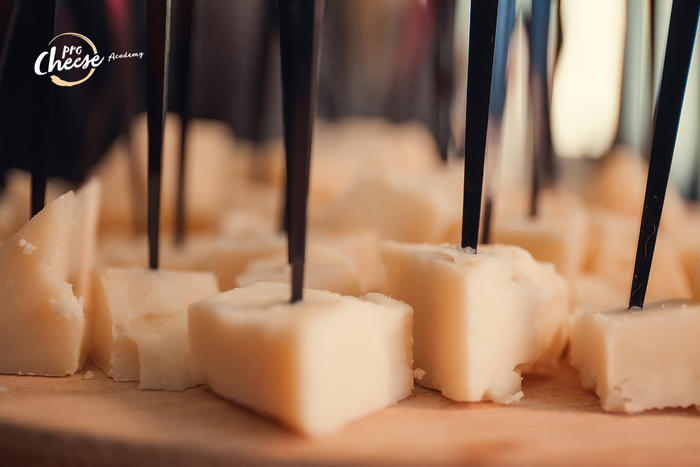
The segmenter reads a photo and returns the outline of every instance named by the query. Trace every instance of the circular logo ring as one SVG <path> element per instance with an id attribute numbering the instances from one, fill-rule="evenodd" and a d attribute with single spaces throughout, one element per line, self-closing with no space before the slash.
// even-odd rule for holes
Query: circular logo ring
<path id="1" fill-rule="evenodd" d="M 95 68 L 91 68 L 89 72 L 85 77 L 78 81 L 67 81 L 62 79 L 55 75 L 51 75 L 50 78 L 53 83 L 59 86 L 67 87 L 71 87 L 82 83 L 86 81 L 94 74 Z M 57 38 L 68 35 L 77 37 L 87 42 L 93 51 L 94 54 L 97 54 L 97 49 L 94 43 L 87 37 L 81 34 L 73 32 L 68 32 L 57 35 L 49 42 L 50 46 Z"/>

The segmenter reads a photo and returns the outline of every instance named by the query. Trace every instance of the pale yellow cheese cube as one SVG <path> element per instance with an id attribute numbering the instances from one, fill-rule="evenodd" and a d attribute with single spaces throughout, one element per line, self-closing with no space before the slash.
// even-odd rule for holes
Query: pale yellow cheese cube
<path id="1" fill-rule="evenodd" d="M 425 177 L 411 176 L 403 174 L 372 174 L 364 176 L 331 206 L 319 222 L 319 226 L 333 230 L 374 229 L 382 239 L 413 242 L 432 242 L 442 238 L 452 219 L 454 208 L 439 190 L 434 189 Z"/>
<path id="2" fill-rule="evenodd" d="M 248 172 L 248 160 L 235 155 L 235 142 L 229 127 L 220 122 L 194 119 L 188 126 L 185 203 L 187 211 L 187 230 L 199 230 L 215 228 L 221 211 L 225 207 L 230 189 L 246 179 Z M 143 229 L 146 221 L 147 153 L 147 132 L 146 117 L 143 113 L 132 122 L 130 141 L 120 139 L 115 142 L 93 173 L 101 179 L 105 185 L 104 209 L 101 218 L 101 230 L 131 232 L 134 228 L 134 218 L 133 205 L 142 206 L 136 213 Z M 174 223 L 179 166 L 180 122 L 177 115 L 168 113 L 164 128 L 161 207 L 161 223 L 164 231 L 172 230 Z M 136 193 L 131 191 L 135 185 Z"/>
<path id="3" fill-rule="evenodd" d="M 592 205 L 605 209 L 630 218 L 639 225 L 643 206 L 648 170 L 648 164 L 640 155 L 625 147 L 616 147 L 611 153 L 607 155 L 587 186 L 587 197 Z M 664 230 L 669 232 L 682 225 L 685 214 L 685 207 L 681 196 L 674 184 L 669 184 L 665 198 L 661 225 Z"/>
<path id="4" fill-rule="evenodd" d="M 646 305 L 643 311 L 629 312 L 626 308 L 583 315 L 573 326 L 570 341 L 570 361 L 578 371 L 584 388 L 597 392 L 604 411 L 635 413 L 650 409 L 659 409 L 667 407 L 686 407 L 700 404 L 700 347 L 697 340 L 700 335 L 700 305 L 686 300 L 671 300 Z"/>
<path id="5" fill-rule="evenodd" d="M 116 381 L 127 381 L 138 380 L 142 389 L 180 390 L 201 383 L 191 364 L 186 313 L 190 303 L 211 297 L 219 293 L 215 275 L 206 272 L 158 271 L 135 268 L 109 268 L 95 272 L 92 360 Z"/>
<path id="6" fill-rule="evenodd" d="M 458 401 L 473 401 L 490 400 L 502 403 L 510 403 L 522 398 L 521 373 L 545 369 L 556 365 L 566 343 L 569 323 L 569 297 L 567 282 L 556 273 L 552 265 L 535 262 L 530 254 L 518 247 L 497 245 L 482 246 L 477 254 L 451 245 L 417 245 L 385 242 L 383 256 L 387 271 L 386 293 L 392 297 L 406 302 L 414 308 L 414 344 L 415 366 L 426 372 L 419 384 L 440 390 L 446 397 Z"/>
<path id="7" fill-rule="evenodd" d="M 357 296 L 361 294 L 361 289 L 357 271 L 351 258 L 337 249 L 321 244 L 310 244 L 304 271 L 304 284 L 310 288 L 321 290 L 325 290 L 343 295 Z M 248 264 L 247 269 L 237 276 L 236 281 L 238 287 L 244 287 L 259 282 L 277 282 L 289 284 L 291 276 L 291 269 L 286 255 L 280 255 L 256 260 Z"/>
<path id="8" fill-rule="evenodd" d="M 629 290 L 618 287 L 606 280 L 600 277 L 591 275 L 582 275 L 577 277 L 570 282 L 572 299 L 572 306 L 575 311 L 577 316 L 585 312 L 610 310 L 624 306 L 627 302 L 629 297 Z"/>
<path id="9" fill-rule="evenodd" d="M 189 329 L 193 359 L 206 384 L 216 393 L 246 407 L 273 418 L 307 435 L 322 435 L 338 429 L 349 422 L 392 404 L 410 395 L 413 387 L 412 366 L 412 312 L 409 306 L 378 294 L 370 294 L 361 298 L 345 297 L 325 291 L 305 290 L 303 302 L 289 304 L 289 286 L 278 283 L 257 283 L 250 286 L 225 292 L 214 298 L 191 305 L 189 309 Z"/>
<path id="10" fill-rule="evenodd" d="M 343 252 L 351 258 L 356 270 L 362 293 L 381 291 L 384 274 L 381 259 L 381 241 L 379 235 L 372 229 L 362 229 L 353 231 L 335 232 L 328 231 L 317 233 L 312 236 L 312 242 L 325 243 Z"/>
<path id="11" fill-rule="evenodd" d="M 580 273 L 584 263 L 585 255 L 585 237 L 587 233 L 586 217 L 581 211 L 558 217 L 541 215 L 533 218 L 525 217 L 507 219 L 494 223 L 492 239 L 494 243 L 517 245 L 529 251 L 536 260 L 554 264 L 558 272 L 568 278 L 573 278 Z"/>
<path id="12" fill-rule="evenodd" d="M 69 192 L 51 202 L 0 248 L 0 369 L 0 373 L 34 374 L 52 376 L 68 375 L 77 371 L 85 360 L 87 345 L 87 330 L 85 308 L 85 298 L 89 292 L 88 273 L 92 267 L 96 230 L 96 213 L 99 201 L 99 184 L 93 181 L 75 195 Z"/>
<path id="13" fill-rule="evenodd" d="M 639 223 L 629 218 L 613 214 L 609 211 L 597 210 L 591 214 L 588 250 L 588 261 L 585 269 L 586 273 L 600 277 L 619 290 L 629 292 L 631 287 L 639 229 Z M 673 298 L 687 298 L 691 296 L 691 286 L 675 244 L 671 240 L 672 236 L 663 232 L 658 234 L 646 297 L 647 301 L 655 301 Z"/>
<path id="14" fill-rule="evenodd" d="M 336 123 L 318 121 L 315 128 L 313 141 L 309 193 L 309 203 L 310 209 L 327 206 L 333 203 L 364 175 L 397 172 L 404 174 L 424 174 L 439 165 L 439 156 L 436 143 L 425 127 L 414 123 L 395 124 L 380 119 L 352 118 Z M 259 179 L 278 187 L 284 186 L 284 153 L 282 141 L 275 141 L 266 145 L 258 156 L 251 162 L 253 171 Z"/>
<path id="15" fill-rule="evenodd" d="M 202 268 L 214 272 L 222 290 L 228 290 L 237 286 L 236 278 L 245 270 L 249 263 L 256 260 L 269 257 L 286 255 L 287 249 L 286 236 L 279 232 L 250 232 L 218 239 L 202 260 Z"/>

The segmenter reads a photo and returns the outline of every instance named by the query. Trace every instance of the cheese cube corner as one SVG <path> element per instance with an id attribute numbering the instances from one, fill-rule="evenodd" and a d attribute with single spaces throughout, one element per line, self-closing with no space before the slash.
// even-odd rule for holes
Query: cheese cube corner
<path id="1" fill-rule="evenodd" d="M 347 423 L 398 401 L 410 395 L 413 386 L 412 365 L 412 311 L 409 306 L 379 294 L 370 294 L 361 298 L 341 296 L 327 291 L 305 290 L 303 302 L 289 304 L 289 285 L 262 282 L 223 293 L 214 298 L 193 304 L 189 307 L 189 328 L 192 353 L 196 369 L 213 391 L 239 404 L 276 419 L 296 430 L 311 436 L 326 434 L 340 428 Z"/>

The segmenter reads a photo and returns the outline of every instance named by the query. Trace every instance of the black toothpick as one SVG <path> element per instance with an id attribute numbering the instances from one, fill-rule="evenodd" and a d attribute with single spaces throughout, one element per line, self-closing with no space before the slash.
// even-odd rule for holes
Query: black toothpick
<path id="1" fill-rule="evenodd" d="M 674 0 L 672 8 L 664 63 L 655 117 L 648 175 L 638 242 L 629 305 L 629 310 L 641 310 L 643 306 L 665 197 L 683 101 L 700 9 L 700 0 Z"/>
<path id="2" fill-rule="evenodd" d="M 31 121 L 29 143 L 31 162 L 31 216 L 36 215 L 44 206 L 47 181 L 47 161 L 50 144 L 50 124 L 52 109 L 52 83 L 48 75 L 35 75 L 32 70 L 30 79 L 31 97 Z M 31 42 L 31 57 L 36 58 L 44 51 L 48 50 L 50 41 L 53 40 L 56 4 L 55 0 L 38 1 L 31 2 L 32 27 Z"/>
<path id="3" fill-rule="evenodd" d="M 455 0 L 438 0 L 436 4 L 436 65 L 435 69 L 436 73 L 435 79 L 436 93 L 438 102 L 437 119 L 438 144 L 441 158 L 443 162 L 447 161 L 451 133 L 450 114 L 453 91 L 453 56 L 455 9 Z"/>
<path id="4" fill-rule="evenodd" d="M 466 125 L 465 138 L 465 174 L 463 208 L 462 235 L 461 244 L 463 248 L 470 247 L 476 251 L 479 233 L 484 167 L 490 96 L 498 6 L 498 1 L 472 1 L 471 4 L 467 82 Z"/>
<path id="5" fill-rule="evenodd" d="M 160 210 L 162 163 L 163 137 L 167 98 L 172 0 L 148 0 L 146 8 L 147 14 L 147 51 L 148 57 L 147 90 L 148 158 L 148 224 L 149 268 L 158 269 L 159 251 Z"/>
<path id="6" fill-rule="evenodd" d="M 306 243 L 307 205 L 309 184 L 310 158 L 314 116 L 318 87 L 320 39 L 324 0 L 279 0 L 280 41 L 285 149 L 287 166 L 286 171 L 287 196 L 289 207 L 287 223 L 289 260 L 291 267 L 291 304 L 302 300 Z"/>
<path id="7" fill-rule="evenodd" d="M 539 192 L 543 181 L 546 165 L 553 166 L 553 152 L 551 140 L 549 105 L 549 95 L 547 75 L 547 61 L 550 9 L 550 0 L 532 0 L 532 16 L 529 25 L 529 56 L 530 60 L 529 79 L 530 98 L 532 114 L 532 179 L 529 215 L 533 217 L 537 216 Z"/>
<path id="8" fill-rule="evenodd" d="M 186 223 L 186 143 L 187 131 L 191 117 L 190 98 L 190 81 L 191 49 L 194 9 L 194 0 L 178 0 L 179 5 L 177 9 L 178 19 L 177 23 L 181 32 L 182 37 L 178 40 L 179 46 L 178 50 L 180 54 L 179 61 L 180 71 L 178 75 L 181 81 L 176 98 L 176 104 L 180 111 L 181 120 L 176 199 L 175 214 L 175 245 L 183 245 L 185 240 Z"/>

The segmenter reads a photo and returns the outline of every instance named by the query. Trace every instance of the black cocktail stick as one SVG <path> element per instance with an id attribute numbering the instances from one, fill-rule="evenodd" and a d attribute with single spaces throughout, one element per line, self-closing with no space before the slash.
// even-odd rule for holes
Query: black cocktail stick
<path id="1" fill-rule="evenodd" d="M 629 310 L 641 310 L 643 306 L 666 192 L 690 63 L 700 10 L 700 0 L 674 0 L 672 8 L 664 63 L 656 111 L 650 157 L 650 162 L 639 235 L 629 305 Z"/>
<path id="2" fill-rule="evenodd" d="M 191 49 L 194 9 L 194 0 L 179 0 L 180 5 L 176 9 L 178 16 L 178 23 L 182 36 L 178 42 L 180 55 L 179 65 L 181 69 L 178 75 L 181 79 L 176 102 L 177 106 L 180 110 L 181 119 L 180 138 L 175 214 L 175 245 L 184 245 L 186 226 L 186 137 L 191 116 L 189 84 L 190 80 Z"/>
<path id="3" fill-rule="evenodd" d="M 46 165 L 50 144 L 49 140 L 53 85 L 47 75 L 40 75 L 31 74 L 31 122 L 29 142 L 31 162 L 31 217 L 35 215 L 44 207 L 47 178 L 47 169 Z M 47 49 L 54 34 L 54 28 L 56 4 L 55 0 L 48 0 L 40 2 L 31 2 L 32 27 L 31 42 L 31 54 L 34 58 Z"/>
<path id="4" fill-rule="evenodd" d="M 147 52 L 148 56 L 147 91 L 148 157 L 148 223 L 149 267 L 153 269 L 158 269 L 159 251 L 160 210 L 163 137 L 165 115 L 167 99 L 171 19 L 171 0 L 148 0 L 146 8 L 147 14 Z"/>
<path id="5" fill-rule="evenodd" d="M 302 300 L 306 243 L 307 206 L 310 168 L 310 158 L 314 115 L 318 90 L 320 37 L 324 0 L 278 0 L 279 13 L 284 131 L 285 148 L 287 167 L 287 194 L 289 202 L 288 223 L 288 243 L 289 261 L 291 265 L 291 304 Z"/>
<path id="6" fill-rule="evenodd" d="M 533 217 L 537 216 L 539 192 L 543 180 L 547 161 L 553 161 L 549 112 L 549 97 L 547 71 L 547 59 L 550 11 L 550 0 L 532 0 L 532 16 L 529 25 L 529 85 L 532 114 L 532 179 L 529 215 Z"/>
<path id="7" fill-rule="evenodd" d="M 491 79 L 488 126 L 485 155 L 485 165 L 484 210 L 481 225 L 481 243 L 489 244 L 492 218 L 495 202 L 495 186 L 500 163 L 500 153 L 503 142 L 502 122 L 505 106 L 507 86 L 507 60 L 510 42 L 515 23 L 516 0 L 500 0 L 498 7 L 493 60 L 493 67 Z"/>
<path id="8" fill-rule="evenodd" d="M 6 65 L 11 45 L 15 39 L 15 35 L 17 30 L 17 25 L 21 7 L 23 2 L 17 1 L 16 0 L 12 6 L 12 11 L 8 20 L 6 31 L 4 31 L 4 40 L 2 43 L 2 51 L 0 57 L 0 84 L 4 82 L 6 78 L 5 74 L 6 72 Z"/>
<path id="9" fill-rule="evenodd" d="M 435 69 L 436 73 L 435 79 L 436 93 L 438 102 L 437 115 L 438 144 L 441 158 L 445 163 L 448 158 L 448 152 L 451 134 L 450 115 L 453 91 L 453 56 L 455 9 L 455 0 L 438 0 L 436 4 L 436 65 Z"/>
<path id="10" fill-rule="evenodd" d="M 498 6 L 499 1 L 473 1 L 471 4 L 467 82 L 466 123 L 465 136 L 465 173 L 461 246 L 465 248 L 469 247 L 476 251 L 479 232 L 484 166 L 493 63 Z"/>

